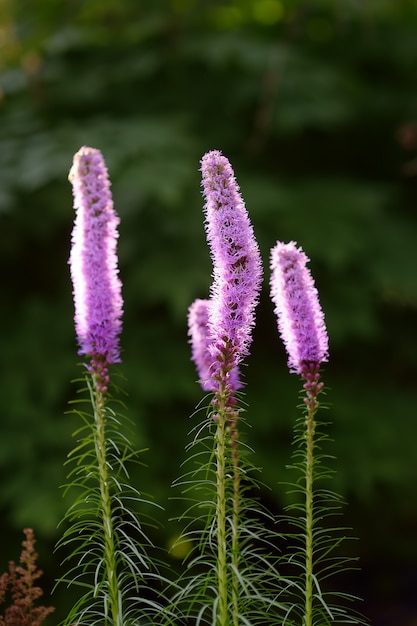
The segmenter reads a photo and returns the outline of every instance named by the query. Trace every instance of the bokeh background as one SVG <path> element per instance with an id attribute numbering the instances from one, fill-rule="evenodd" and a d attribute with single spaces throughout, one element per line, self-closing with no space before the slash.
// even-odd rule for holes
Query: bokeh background
<path id="1" fill-rule="evenodd" d="M 179 475 L 194 409 L 202 396 L 190 358 L 186 324 L 187 307 L 195 297 L 206 297 L 211 280 L 211 264 L 203 230 L 199 161 L 206 150 L 218 148 L 231 160 L 255 228 L 265 265 L 265 287 L 260 303 L 252 353 L 245 371 L 250 443 L 271 491 L 262 496 L 277 515 L 285 504 L 285 464 L 290 461 L 292 430 L 297 412 L 299 380 L 288 372 L 268 294 L 269 250 L 277 239 L 298 241 L 310 258 L 330 334 L 331 358 L 325 372 L 337 473 L 332 486 L 348 500 L 344 520 L 358 538 L 351 553 L 360 557 L 362 571 L 346 580 L 349 590 L 363 597 L 362 609 L 375 626 L 410 626 L 417 623 L 417 410 L 416 385 L 417 363 L 417 2 L 411 0 L 11 0 L 0 0 L 0 244 L 1 266 L 0 345 L 0 571 L 4 571 L 10 558 L 18 559 L 24 526 L 34 528 L 47 593 L 60 572 L 58 556 L 52 553 L 64 507 L 60 486 L 65 482 L 65 462 L 76 423 L 66 412 L 77 387 L 69 381 L 79 376 L 73 325 L 73 303 L 67 262 L 73 218 L 71 189 L 67 179 L 73 155 L 83 144 L 101 149 L 109 168 L 115 204 L 121 219 L 119 253 L 125 303 L 122 370 L 138 446 L 148 448 L 147 467 L 136 479 L 173 516 L 179 504 L 170 500 L 170 483 Z M 177 529 L 168 522 L 156 541 L 168 546 Z M 47 624 L 55 624 L 65 611 L 65 595 L 52 597 L 58 611 Z"/>

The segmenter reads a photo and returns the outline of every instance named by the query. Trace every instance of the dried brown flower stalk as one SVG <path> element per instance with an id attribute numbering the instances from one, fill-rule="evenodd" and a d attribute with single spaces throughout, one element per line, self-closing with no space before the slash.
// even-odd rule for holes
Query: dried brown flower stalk
<path id="1" fill-rule="evenodd" d="M 38 569 L 36 563 L 38 556 L 34 548 L 35 541 L 33 529 L 24 529 L 25 539 L 22 543 L 23 548 L 20 558 L 20 565 L 16 566 L 14 561 L 9 561 L 9 572 L 4 573 L 0 578 L 0 605 L 4 604 L 9 596 L 12 604 L 7 607 L 0 619 L 0 626 L 41 626 L 47 616 L 54 611 L 54 607 L 34 606 L 35 602 L 43 595 L 42 589 L 33 583 L 42 575 L 42 571 Z"/>

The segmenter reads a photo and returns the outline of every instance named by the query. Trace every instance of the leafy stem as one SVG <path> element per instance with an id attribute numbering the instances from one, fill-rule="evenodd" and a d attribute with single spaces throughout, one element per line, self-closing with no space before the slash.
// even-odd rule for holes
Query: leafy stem
<path id="1" fill-rule="evenodd" d="M 104 545 L 104 555 L 105 567 L 111 618 L 114 626 L 119 625 L 119 600 L 120 594 L 118 576 L 117 576 L 115 536 L 112 517 L 110 485 L 108 467 L 106 433 L 106 422 L 105 395 L 96 374 L 93 374 L 94 394 L 94 419 L 96 427 L 94 436 L 95 450 L 97 461 L 100 495 L 100 501 L 103 527 Z"/>
<path id="2" fill-rule="evenodd" d="M 313 556 L 314 546 L 314 451 L 315 443 L 314 439 L 315 435 L 315 415 L 319 406 L 318 395 L 323 385 L 319 381 L 319 364 L 314 362 L 303 363 L 302 376 L 305 381 L 304 386 L 306 394 L 304 400 L 306 406 L 305 429 L 305 589 L 304 626 L 312 626 L 313 622 L 313 600 L 314 560 Z"/>
<path id="3" fill-rule="evenodd" d="M 233 410 L 230 417 L 229 422 L 230 445 L 231 451 L 231 459 L 233 470 L 233 500 L 232 523 L 232 592 L 233 614 L 233 626 L 238 626 L 239 622 L 238 616 L 239 614 L 239 592 L 237 574 L 239 567 L 239 527 L 240 505 L 240 473 L 238 449 L 238 432 L 237 427 L 238 415 L 237 411 Z"/>
<path id="4" fill-rule="evenodd" d="M 225 401 L 226 395 L 221 383 L 218 395 L 217 410 L 216 419 L 217 423 L 216 438 L 216 473 L 217 495 L 216 516 L 217 514 L 217 558 L 218 600 L 218 626 L 227 626 L 228 622 L 228 585 L 227 564 L 226 511 L 226 430 L 226 422 L 227 410 Z"/>
<path id="5" fill-rule="evenodd" d="M 314 522 L 313 479 L 314 449 L 314 435 L 315 429 L 314 412 L 308 409 L 306 420 L 306 491 L 305 495 L 306 499 L 305 508 L 306 508 L 305 569 L 305 626 L 312 626 L 313 600 L 313 526 Z"/>

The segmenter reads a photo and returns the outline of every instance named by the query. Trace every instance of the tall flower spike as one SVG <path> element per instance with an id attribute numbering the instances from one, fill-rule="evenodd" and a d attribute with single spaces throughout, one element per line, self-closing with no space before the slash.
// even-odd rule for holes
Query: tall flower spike
<path id="1" fill-rule="evenodd" d="M 305 364 L 311 363 L 318 364 L 328 361 L 328 337 L 324 320 L 324 315 L 320 306 L 317 290 L 310 272 L 306 265 L 310 261 L 301 248 L 297 248 L 295 241 L 285 244 L 278 241 L 271 251 L 271 297 L 275 305 L 275 312 L 278 318 L 278 328 L 288 354 L 288 365 L 291 372 L 302 374 Z"/>
<path id="2" fill-rule="evenodd" d="M 227 368 L 230 373 L 248 353 L 249 349 L 262 276 L 261 258 L 255 236 L 230 163 L 219 151 L 214 150 L 205 154 L 201 162 L 202 182 L 206 202 L 204 208 L 206 233 L 212 256 L 214 280 L 211 289 L 211 303 L 209 311 L 208 324 L 212 342 L 210 348 L 213 359 L 213 377 L 218 376 L 221 368 L 225 366 L 224 357 L 227 351 L 229 359 Z"/>
<path id="3" fill-rule="evenodd" d="M 76 215 L 72 236 L 72 246 L 69 260 L 73 285 L 73 292 L 75 308 L 75 325 L 80 355 L 90 355 L 94 367 L 100 364 L 103 369 L 109 364 L 121 361 L 119 339 L 122 326 L 122 307 L 121 282 L 118 276 L 116 249 L 118 236 L 117 227 L 120 221 L 114 210 L 107 170 L 101 151 L 83 146 L 75 155 L 69 177 L 73 187 L 74 205 Z"/>
<path id="4" fill-rule="evenodd" d="M 214 380 L 212 370 L 213 362 L 213 358 L 209 352 L 209 348 L 212 342 L 208 325 L 209 309 L 211 301 L 207 299 L 196 299 L 189 308 L 188 313 L 188 324 L 191 347 L 192 347 L 192 359 L 196 367 L 199 378 L 200 385 L 204 391 L 214 391 L 218 389 L 218 381 Z M 239 376 L 239 370 L 237 365 L 230 373 L 229 385 L 233 391 L 242 387 Z"/>

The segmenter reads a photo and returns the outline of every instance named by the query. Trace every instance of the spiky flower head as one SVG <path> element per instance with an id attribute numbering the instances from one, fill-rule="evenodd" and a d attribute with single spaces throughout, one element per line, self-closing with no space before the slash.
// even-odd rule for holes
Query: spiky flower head
<path id="1" fill-rule="evenodd" d="M 261 258 L 251 223 L 230 163 L 219 151 L 213 150 L 205 154 L 201 162 L 202 183 L 205 200 L 205 225 L 207 238 L 213 263 L 213 283 L 211 289 L 211 304 L 209 309 L 208 322 L 211 339 L 210 352 L 213 358 L 214 376 L 224 360 L 225 350 L 229 355 L 228 370 L 233 370 L 249 352 L 255 316 L 255 309 L 258 299 L 262 276 Z"/>
<path id="2" fill-rule="evenodd" d="M 107 170 L 100 150 L 84 146 L 75 154 L 69 176 L 73 188 L 74 204 L 76 215 L 72 235 L 72 246 L 69 260 L 72 280 L 75 311 L 75 326 L 80 355 L 90 355 L 93 363 L 101 363 L 103 367 L 112 363 L 120 362 L 120 352 L 119 337 L 122 327 L 122 307 L 121 282 L 119 278 L 116 251 L 118 234 L 117 227 L 120 221 L 114 210 Z"/>
<path id="3" fill-rule="evenodd" d="M 211 335 L 208 324 L 209 312 L 211 301 L 207 299 L 196 299 L 189 308 L 188 313 L 188 332 L 192 349 L 192 359 L 196 367 L 199 378 L 200 385 L 204 391 L 214 391 L 218 389 L 219 385 L 218 381 L 213 378 L 213 358 L 209 349 L 212 343 Z M 235 391 L 242 387 L 240 380 L 238 365 L 229 373 L 229 386 L 231 391 Z"/>
<path id="4" fill-rule="evenodd" d="M 324 315 L 319 302 L 318 293 L 307 265 L 309 258 L 294 241 L 286 244 L 278 241 L 271 251 L 271 297 L 275 305 L 275 310 L 278 320 L 278 328 L 288 354 L 288 365 L 291 372 L 302 374 L 304 365 L 310 363 L 319 364 L 328 361 L 328 337 L 324 319 Z"/>

